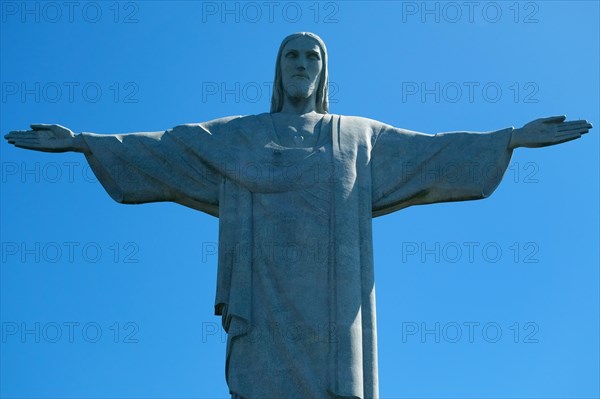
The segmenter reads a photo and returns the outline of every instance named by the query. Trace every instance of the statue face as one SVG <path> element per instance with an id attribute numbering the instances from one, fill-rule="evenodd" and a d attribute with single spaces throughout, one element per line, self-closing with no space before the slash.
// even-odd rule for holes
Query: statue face
<path id="1" fill-rule="evenodd" d="M 285 95 L 291 99 L 304 99 L 314 95 L 317 89 L 320 79 L 321 72 L 323 67 L 321 53 L 318 43 L 311 38 L 306 36 L 302 36 L 288 42 L 283 49 L 280 61 L 282 83 Z"/>

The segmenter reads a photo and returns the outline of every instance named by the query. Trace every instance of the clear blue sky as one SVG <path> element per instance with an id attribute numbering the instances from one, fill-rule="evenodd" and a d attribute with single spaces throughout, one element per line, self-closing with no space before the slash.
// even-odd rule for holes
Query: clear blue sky
<path id="1" fill-rule="evenodd" d="M 596 126 L 585 138 L 552 148 L 517 150 L 501 185 L 490 199 L 410 208 L 374 221 L 379 349 L 380 393 L 382 398 L 590 398 L 599 397 L 599 69 L 599 7 L 596 1 L 468 2 L 204 2 L 39 2 L 1 1 L 1 133 L 27 128 L 30 123 L 59 123 L 77 132 L 115 133 L 164 130 L 179 124 L 268 111 L 276 51 L 283 36 L 296 31 L 313 31 L 325 39 L 330 55 L 331 113 L 370 117 L 396 126 L 429 133 L 460 130 L 485 131 L 524 124 L 538 117 L 565 114 L 571 119 L 587 119 Z M 1 397 L 11 398 L 227 398 L 224 370 L 225 340 L 213 311 L 216 277 L 217 219 L 171 203 L 134 206 L 116 204 L 96 181 L 80 153 L 48 154 L 15 149 L 4 142 L 0 143 L 1 167 Z"/>

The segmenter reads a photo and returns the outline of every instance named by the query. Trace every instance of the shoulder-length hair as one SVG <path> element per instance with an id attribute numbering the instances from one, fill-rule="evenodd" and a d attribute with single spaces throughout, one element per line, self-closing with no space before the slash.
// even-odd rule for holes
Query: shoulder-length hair
<path id="1" fill-rule="evenodd" d="M 318 45 L 320 49 L 322 60 L 322 69 L 316 93 L 316 112 L 324 114 L 328 113 L 328 81 L 327 58 L 327 52 L 326 47 L 322 39 L 314 33 L 308 32 L 298 32 L 290 35 L 283 39 L 276 58 L 275 74 L 270 113 L 280 112 L 283 107 L 284 95 L 280 62 L 285 45 L 292 40 L 303 36 L 307 36 L 313 39 Z"/>

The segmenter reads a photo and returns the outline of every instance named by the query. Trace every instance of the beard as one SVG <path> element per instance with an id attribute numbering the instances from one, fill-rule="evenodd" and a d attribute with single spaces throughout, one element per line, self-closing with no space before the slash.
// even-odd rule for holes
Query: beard
<path id="1" fill-rule="evenodd" d="M 316 91 L 317 87 L 317 82 L 310 82 L 306 80 L 302 79 L 295 79 L 283 85 L 285 94 L 289 99 L 296 100 L 306 99 L 313 95 Z"/>

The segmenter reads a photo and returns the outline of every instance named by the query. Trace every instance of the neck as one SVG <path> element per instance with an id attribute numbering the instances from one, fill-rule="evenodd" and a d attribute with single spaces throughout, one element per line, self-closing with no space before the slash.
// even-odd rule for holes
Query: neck
<path id="1" fill-rule="evenodd" d="M 280 112 L 301 115 L 311 113 L 316 113 L 316 104 L 315 97 L 316 96 L 312 95 L 308 98 L 290 98 L 286 96 L 284 103 Z"/>

